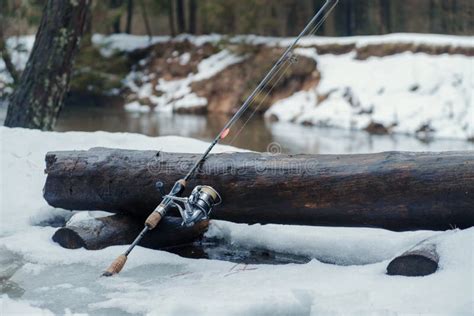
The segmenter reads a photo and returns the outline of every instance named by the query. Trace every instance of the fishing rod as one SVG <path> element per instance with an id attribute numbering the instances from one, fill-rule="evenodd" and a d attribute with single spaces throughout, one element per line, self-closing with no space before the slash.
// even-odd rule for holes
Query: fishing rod
<path id="1" fill-rule="evenodd" d="M 225 138 L 229 133 L 231 128 L 250 106 L 258 94 L 264 90 L 268 83 L 275 78 L 277 78 L 277 82 L 281 79 L 290 65 L 296 61 L 295 56 L 291 53 L 302 37 L 317 31 L 332 10 L 337 4 L 339 0 L 326 0 L 325 4 L 320 9 L 307 24 L 301 32 L 292 43 L 284 52 L 253 91 L 247 98 L 236 113 L 231 117 L 211 143 L 206 150 L 183 178 L 176 181 L 168 194 L 164 196 L 163 187 L 163 183 L 157 182 L 156 184 L 163 197 L 162 201 L 148 217 L 145 221 L 144 228 L 125 252 L 117 257 L 102 275 L 105 276 L 111 276 L 120 272 L 126 263 L 128 256 L 134 248 L 140 242 L 147 232 L 154 229 L 171 208 L 178 208 L 183 220 L 183 225 L 191 226 L 198 222 L 209 218 L 209 215 L 213 207 L 221 203 L 222 199 L 218 192 L 213 188 L 209 186 L 201 185 L 194 188 L 189 197 L 180 197 L 186 187 L 187 182 L 206 159 L 211 151 L 219 141 Z M 283 73 L 279 77 L 275 77 L 281 69 L 284 69 Z M 265 99 L 276 84 L 276 82 L 265 96 Z M 288 62 L 288 64 L 285 69 L 283 65 Z M 261 105 L 263 101 L 261 101 L 257 108 Z M 255 109 L 252 115 L 257 111 Z"/>

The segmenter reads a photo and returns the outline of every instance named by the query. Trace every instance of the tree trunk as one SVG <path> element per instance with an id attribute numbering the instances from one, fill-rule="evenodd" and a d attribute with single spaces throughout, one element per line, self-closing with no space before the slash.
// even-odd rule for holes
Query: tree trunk
<path id="1" fill-rule="evenodd" d="M 122 14 L 119 10 L 123 3 L 123 0 L 111 0 L 110 4 L 110 8 L 113 9 L 115 10 L 113 11 L 119 11 L 115 14 L 114 19 L 112 25 L 112 32 L 115 33 L 121 33 L 121 18 Z"/>
<path id="2" fill-rule="evenodd" d="M 177 18 L 178 33 L 184 33 L 186 29 L 185 24 L 185 19 L 184 4 L 184 0 L 176 0 Z"/>
<path id="3" fill-rule="evenodd" d="M 128 0 L 127 3 L 127 12 L 126 21 L 125 32 L 129 34 L 133 33 L 132 32 L 132 27 L 133 9 L 133 0 Z"/>
<path id="4" fill-rule="evenodd" d="M 172 37 L 176 36 L 175 17 L 175 4 L 174 0 L 169 0 L 169 13 L 168 11 L 169 24 L 171 35 Z"/>
<path id="5" fill-rule="evenodd" d="M 20 81 L 11 98 L 4 126 L 34 128 L 46 130 L 52 129 L 62 106 L 64 98 L 68 88 L 73 60 L 79 47 L 79 41 L 82 36 L 90 4 L 90 0 L 64 1 L 49 0 L 45 6 L 43 16 L 36 37 L 35 43 L 26 67 L 21 76 Z"/>
<path id="6" fill-rule="evenodd" d="M 120 215 L 114 215 L 100 218 L 92 218 L 78 222 L 74 222 L 56 231 L 52 238 L 56 242 L 65 248 L 74 249 L 83 247 L 89 250 L 96 250 L 115 245 L 130 245 L 143 228 L 142 222 L 128 216 Z M 161 221 L 157 227 L 146 235 L 140 243 L 141 246 L 153 249 L 160 249 L 182 245 L 191 243 L 200 238 L 207 231 L 208 225 L 208 221 L 202 221 L 191 227 L 181 226 L 182 218 L 172 217 L 168 216 Z"/>
<path id="7" fill-rule="evenodd" d="M 145 25 L 145 26 L 150 43 L 152 39 L 152 33 L 146 9 L 145 5 L 143 1 L 144 0 L 139 0 L 141 8 L 142 15 Z"/>
<path id="8" fill-rule="evenodd" d="M 196 20 L 197 12 L 197 1 L 195 0 L 190 0 L 189 3 L 189 25 L 188 32 L 191 34 L 196 34 L 196 28 L 197 18 Z"/>
<path id="9" fill-rule="evenodd" d="M 387 267 L 387 274 L 392 275 L 415 276 L 425 276 L 434 273 L 438 268 L 439 256 L 436 250 L 436 245 L 430 238 L 421 242 L 399 256 L 398 256 L 391 261 Z"/>
<path id="10" fill-rule="evenodd" d="M 12 79 L 14 84 L 17 84 L 19 80 L 19 75 L 12 61 L 11 62 L 11 57 L 7 47 L 6 42 L 3 35 L 3 31 L 4 30 L 0 29 L 0 53 L 5 65 L 5 67 Z"/>
<path id="11" fill-rule="evenodd" d="M 392 152 L 357 155 L 274 155 L 254 153 L 236 153 L 211 155 L 202 166 L 200 172 L 188 182 L 186 194 L 197 184 L 211 185 L 221 194 L 224 202 L 214 210 L 213 217 L 236 222 L 342 226 L 362 226 L 377 227 L 400 231 L 404 230 L 427 229 L 444 230 L 453 227 L 464 228 L 474 226 L 474 152 L 424 153 Z M 127 214 L 143 219 L 159 204 L 161 198 L 154 185 L 157 180 L 164 181 L 166 191 L 188 171 L 199 155 L 158 152 L 96 148 L 88 151 L 52 152 L 46 155 L 46 169 L 47 177 L 44 189 L 44 197 L 49 204 L 55 207 L 78 210 L 104 210 Z"/>

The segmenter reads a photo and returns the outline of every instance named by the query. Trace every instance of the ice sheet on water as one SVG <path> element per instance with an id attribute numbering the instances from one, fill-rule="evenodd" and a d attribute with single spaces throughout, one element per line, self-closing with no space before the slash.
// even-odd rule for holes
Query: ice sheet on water
<path id="1" fill-rule="evenodd" d="M 459 315 L 472 313 L 474 292 L 473 287 L 474 266 L 473 261 L 474 228 L 439 234 L 440 270 L 430 276 L 419 278 L 391 277 L 384 273 L 391 255 L 436 232 L 398 233 L 366 229 L 344 229 L 309 227 L 287 227 L 279 225 L 252 226 L 215 222 L 210 233 L 235 245 L 251 248 L 266 248 L 329 258 L 343 262 L 376 262 L 371 264 L 344 266 L 326 264 L 315 259 L 305 264 L 268 265 L 238 264 L 223 261 L 186 259 L 173 254 L 138 247 L 131 255 L 125 268 L 120 275 L 108 279 L 98 277 L 115 257 L 125 250 L 126 246 L 117 246 L 95 251 L 64 249 L 50 240 L 57 228 L 35 225 L 66 211 L 56 210 L 46 205 L 41 193 L 44 182 L 44 155 L 48 150 L 86 149 L 99 146 L 138 149 L 156 148 L 169 151 L 199 152 L 205 149 L 206 143 L 178 137 L 152 138 L 134 134 L 86 133 L 54 133 L 0 127 L 3 148 L 0 154 L 2 175 L 0 186 L 2 196 L 1 205 L 0 266 L 3 277 L 1 302 L 3 310 L 32 314 L 51 313 L 63 314 L 78 313 L 121 315 L 133 314 L 198 315 L 275 315 L 341 313 L 437 313 Z M 218 151 L 237 149 L 223 146 Z"/>
<path id="2" fill-rule="evenodd" d="M 206 236 L 222 239 L 232 245 L 247 248 L 267 249 L 279 252 L 306 256 L 323 262 L 341 265 L 361 265 L 379 262 L 390 259 L 406 250 L 411 246 L 425 239 L 436 236 L 440 232 L 422 231 L 399 233 L 388 231 L 383 229 L 363 228 L 319 227 L 288 225 L 259 225 L 238 224 L 222 221 L 212 221 Z"/>

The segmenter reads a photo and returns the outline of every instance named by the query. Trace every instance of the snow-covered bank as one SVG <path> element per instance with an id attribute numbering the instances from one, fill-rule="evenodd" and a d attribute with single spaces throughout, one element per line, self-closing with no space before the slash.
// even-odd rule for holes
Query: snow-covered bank
<path id="1" fill-rule="evenodd" d="M 345 129 L 365 129 L 372 133 L 398 133 L 412 135 L 424 140 L 432 138 L 474 140 L 474 37 L 425 34 L 389 34 L 380 36 L 330 37 L 309 36 L 301 39 L 297 54 L 310 58 L 316 63 L 321 80 L 308 89 L 293 91 L 289 97 L 283 93 L 264 115 L 270 119 L 299 124 L 337 127 Z M 121 83 L 130 97 L 126 105 L 126 111 L 141 113 L 177 111 L 199 113 L 209 111 L 226 112 L 218 105 L 227 102 L 239 103 L 243 96 L 232 99 L 232 92 L 223 95 L 221 89 L 211 90 L 221 81 L 227 82 L 227 87 L 235 83 L 233 94 L 242 93 L 242 88 L 236 83 L 243 78 L 234 78 L 240 72 L 232 72 L 232 78 L 219 76 L 225 71 L 239 63 L 245 64 L 252 50 L 238 49 L 246 45 L 262 45 L 268 47 L 286 47 L 294 38 L 280 38 L 245 35 L 230 37 L 216 34 L 199 36 L 183 35 L 172 38 L 165 36 L 152 37 L 123 34 L 106 35 L 94 34 L 92 41 L 106 59 L 116 53 L 130 52 L 161 44 L 159 58 L 165 59 L 157 63 L 157 55 L 152 52 L 137 63 Z M 19 69 L 23 69 L 34 40 L 34 36 L 7 39 L 7 43 L 13 54 L 13 62 Z M 11 80 L 0 59 L 0 91 L 11 94 Z M 189 47 L 182 51 L 172 48 L 189 42 Z M 22 44 L 24 50 L 20 52 L 13 50 L 16 42 Z M 196 83 L 207 80 L 206 88 L 198 89 Z M 212 52 L 202 52 L 207 44 L 213 47 Z M 210 109 L 210 104 L 218 104 Z"/>
<path id="2" fill-rule="evenodd" d="M 232 244 L 250 248 L 265 248 L 304 254 L 316 257 L 321 255 L 345 266 L 327 264 L 314 260 L 306 264 L 270 265 L 237 265 L 229 262 L 185 259 L 162 251 L 154 251 L 138 247 L 131 256 L 124 271 L 118 276 L 106 279 L 99 277 L 101 271 L 126 247 L 118 246 L 96 251 L 62 249 L 50 239 L 56 229 L 49 224 L 54 217 L 67 218 L 70 212 L 49 207 L 42 198 L 44 155 L 49 150 L 84 149 L 97 146 L 174 151 L 203 151 L 207 143 L 179 137 L 152 138 L 134 134 L 88 133 L 52 133 L 1 127 L 0 131 L 1 145 L 0 159 L 1 177 L 0 275 L 2 282 L 1 313 L 56 314 L 78 313 L 124 315 L 128 313 L 162 315 L 302 315 L 341 314 L 421 314 L 470 315 L 474 307 L 474 229 L 444 232 L 415 232 L 397 233 L 376 229 L 306 227 L 273 225 L 264 226 L 235 224 L 217 221 L 211 225 L 210 236 L 222 238 Z M 385 268 L 390 258 L 421 240 L 432 235 L 439 235 L 440 270 L 433 275 L 417 278 L 393 277 L 385 275 Z M 229 147 L 219 147 L 218 151 L 236 150 Z"/>
<path id="3" fill-rule="evenodd" d="M 346 129 L 365 129 L 372 123 L 382 124 L 383 132 L 391 132 L 416 135 L 422 138 L 449 138 L 470 139 L 474 138 L 474 58 L 460 55 L 446 55 L 436 56 L 419 53 L 415 54 L 410 52 L 380 58 L 374 57 L 367 60 L 356 60 L 352 54 L 338 55 L 318 55 L 316 49 L 306 48 L 295 52 L 313 57 L 317 62 L 321 77 L 320 83 L 312 89 L 298 93 L 273 105 L 265 114 L 268 119 L 272 117 L 281 121 L 322 126 L 334 126 Z"/>
<path id="4" fill-rule="evenodd" d="M 320 82 L 311 89 L 298 92 L 277 102 L 264 114 L 267 118 L 300 124 L 338 127 L 346 129 L 366 129 L 370 132 L 381 133 L 398 133 L 417 136 L 422 139 L 441 138 L 474 139 L 474 99 L 472 93 L 474 89 L 474 57 L 456 52 L 456 47 L 471 51 L 474 47 L 473 37 L 420 34 L 391 34 L 379 36 L 362 36 L 338 38 L 304 37 L 295 53 L 315 59 L 321 78 Z M 230 66 L 243 60 L 226 49 L 198 63 L 198 72 L 183 79 L 166 81 L 161 78 L 155 86 L 149 83 L 155 78 L 145 71 L 132 72 L 127 79 L 127 86 L 141 98 L 148 98 L 157 111 L 177 111 L 188 108 L 205 108 L 210 101 L 191 89 L 191 83 L 215 76 Z M 217 35 L 202 37 L 183 35 L 170 41 L 189 41 L 195 45 L 212 44 L 225 39 L 234 44 L 240 43 L 283 47 L 291 44 L 292 38 L 278 38 L 244 35 L 228 38 Z M 130 39 L 126 47 L 120 46 L 129 36 L 118 35 L 111 37 L 100 37 L 101 41 L 95 41 L 126 51 L 144 46 Z M 354 45 L 345 53 L 338 52 L 340 45 Z M 360 58 L 357 52 L 367 48 L 369 58 Z M 133 84 L 136 79 L 144 80 L 144 84 L 140 86 Z M 370 57 L 370 48 L 378 45 L 379 49 L 372 49 L 374 56 Z M 451 53 L 436 54 L 442 48 Z M 157 38 L 155 42 L 160 43 L 166 39 Z M 373 125 L 378 126 L 377 130 L 373 130 Z M 140 107 L 133 108 L 142 111 Z M 382 51 L 387 50 L 386 56 Z"/>
<path id="5" fill-rule="evenodd" d="M 263 45 L 287 47 L 294 41 L 294 37 L 283 38 L 254 35 L 239 35 L 231 37 L 224 35 L 217 34 L 203 35 L 196 36 L 187 34 L 182 34 L 172 38 L 168 36 L 154 36 L 150 39 L 148 36 L 144 36 L 125 34 L 114 34 L 110 35 L 94 34 L 92 40 L 95 45 L 102 46 L 104 50 L 104 54 L 110 56 L 113 52 L 128 51 L 145 48 L 151 45 L 171 41 L 179 42 L 188 41 L 198 46 L 208 43 L 214 44 L 223 40 L 227 40 L 233 43 L 241 43 L 243 42 L 255 45 Z M 473 36 L 460 36 L 433 34 L 397 33 L 381 35 L 338 37 L 304 36 L 298 46 L 303 47 L 335 44 L 342 45 L 354 45 L 359 48 L 364 46 L 384 44 L 407 44 L 437 46 L 462 47 L 470 48 L 474 47 Z"/>
<path id="6" fill-rule="evenodd" d="M 143 80 L 144 74 L 140 72 L 133 72 L 127 77 L 126 82 L 129 88 L 141 98 L 148 98 L 155 107 L 155 111 L 160 112 L 168 112 L 170 113 L 179 109 L 188 108 L 195 108 L 206 107 L 208 102 L 206 98 L 200 97 L 192 91 L 191 83 L 211 78 L 229 66 L 242 61 L 244 58 L 225 49 L 204 59 L 198 64 L 196 73 L 191 73 L 186 77 L 182 79 L 172 80 L 167 81 L 160 78 L 157 85 L 153 87 L 150 83 L 146 83 L 138 88 L 134 82 L 135 79 Z M 181 63 L 187 63 L 189 58 L 182 57 L 188 53 L 177 56 Z M 159 96 L 154 95 L 158 92 Z"/>
<path id="7" fill-rule="evenodd" d="M 352 44 L 359 48 L 364 46 L 384 44 L 409 44 L 434 46 L 466 47 L 471 48 L 474 46 L 473 40 L 473 36 L 459 36 L 435 34 L 409 33 L 392 33 L 383 35 L 368 35 L 344 37 L 332 37 L 310 36 L 303 37 L 299 45 L 301 47 L 336 44 L 343 45 L 348 45 Z M 255 44 L 261 44 L 285 47 L 289 46 L 294 40 L 292 37 L 288 38 L 269 37 L 254 35 L 242 35 L 235 37 L 234 41 L 241 41 L 241 40 Z"/>

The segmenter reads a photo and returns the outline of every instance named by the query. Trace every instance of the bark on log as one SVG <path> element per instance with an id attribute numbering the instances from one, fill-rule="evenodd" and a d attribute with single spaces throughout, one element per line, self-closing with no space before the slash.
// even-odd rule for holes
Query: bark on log
<path id="1" fill-rule="evenodd" d="M 424 241 L 423 241 L 401 255 L 392 260 L 387 267 L 387 274 L 391 275 L 414 276 L 425 276 L 434 273 L 438 268 L 439 256 L 436 250 L 436 244 L 429 239 Z"/>
<path id="2" fill-rule="evenodd" d="M 222 195 L 224 202 L 214 210 L 212 217 L 236 222 L 342 226 L 362 226 L 377 227 L 400 231 L 405 230 L 425 229 L 444 230 L 453 227 L 466 228 L 474 225 L 474 152 L 413 153 L 405 152 L 386 152 L 375 154 L 349 155 L 276 155 L 253 153 L 232 153 L 211 155 L 201 167 L 200 171 L 188 184 L 186 195 L 195 185 L 202 184 L 212 185 Z M 167 192 L 173 183 L 187 172 L 199 155 L 158 152 L 97 148 L 87 151 L 49 152 L 46 157 L 47 180 L 44 189 L 44 197 L 51 206 L 74 210 L 102 210 L 130 215 L 139 218 L 145 218 L 158 204 L 161 198 L 155 189 L 155 181 L 162 180 Z"/>
<path id="3" fill-rule="evenodd" d="M 143 228 L 143 223 L 129 216 L 123 215 L 115 215 L 99 218 L 93 218 L 86 220 L 73 223 L 57 230 L 51 239 L 65 248 L 74 249 L 83 247 L 89 250 L 96 250 L 115 245 L 128 245 L 132 243 L 135 238 Z M 191 243 L 202 237 L 207 230 L 208 226 L 208 221 L 202 221 L 191 227 L 182 227 L 180 218 L 168 216 L 162 220 L 156 228 L 148 233 L 143 239 L 139 245 L 153 249 L 161 249 L 178 246 Z"/>

